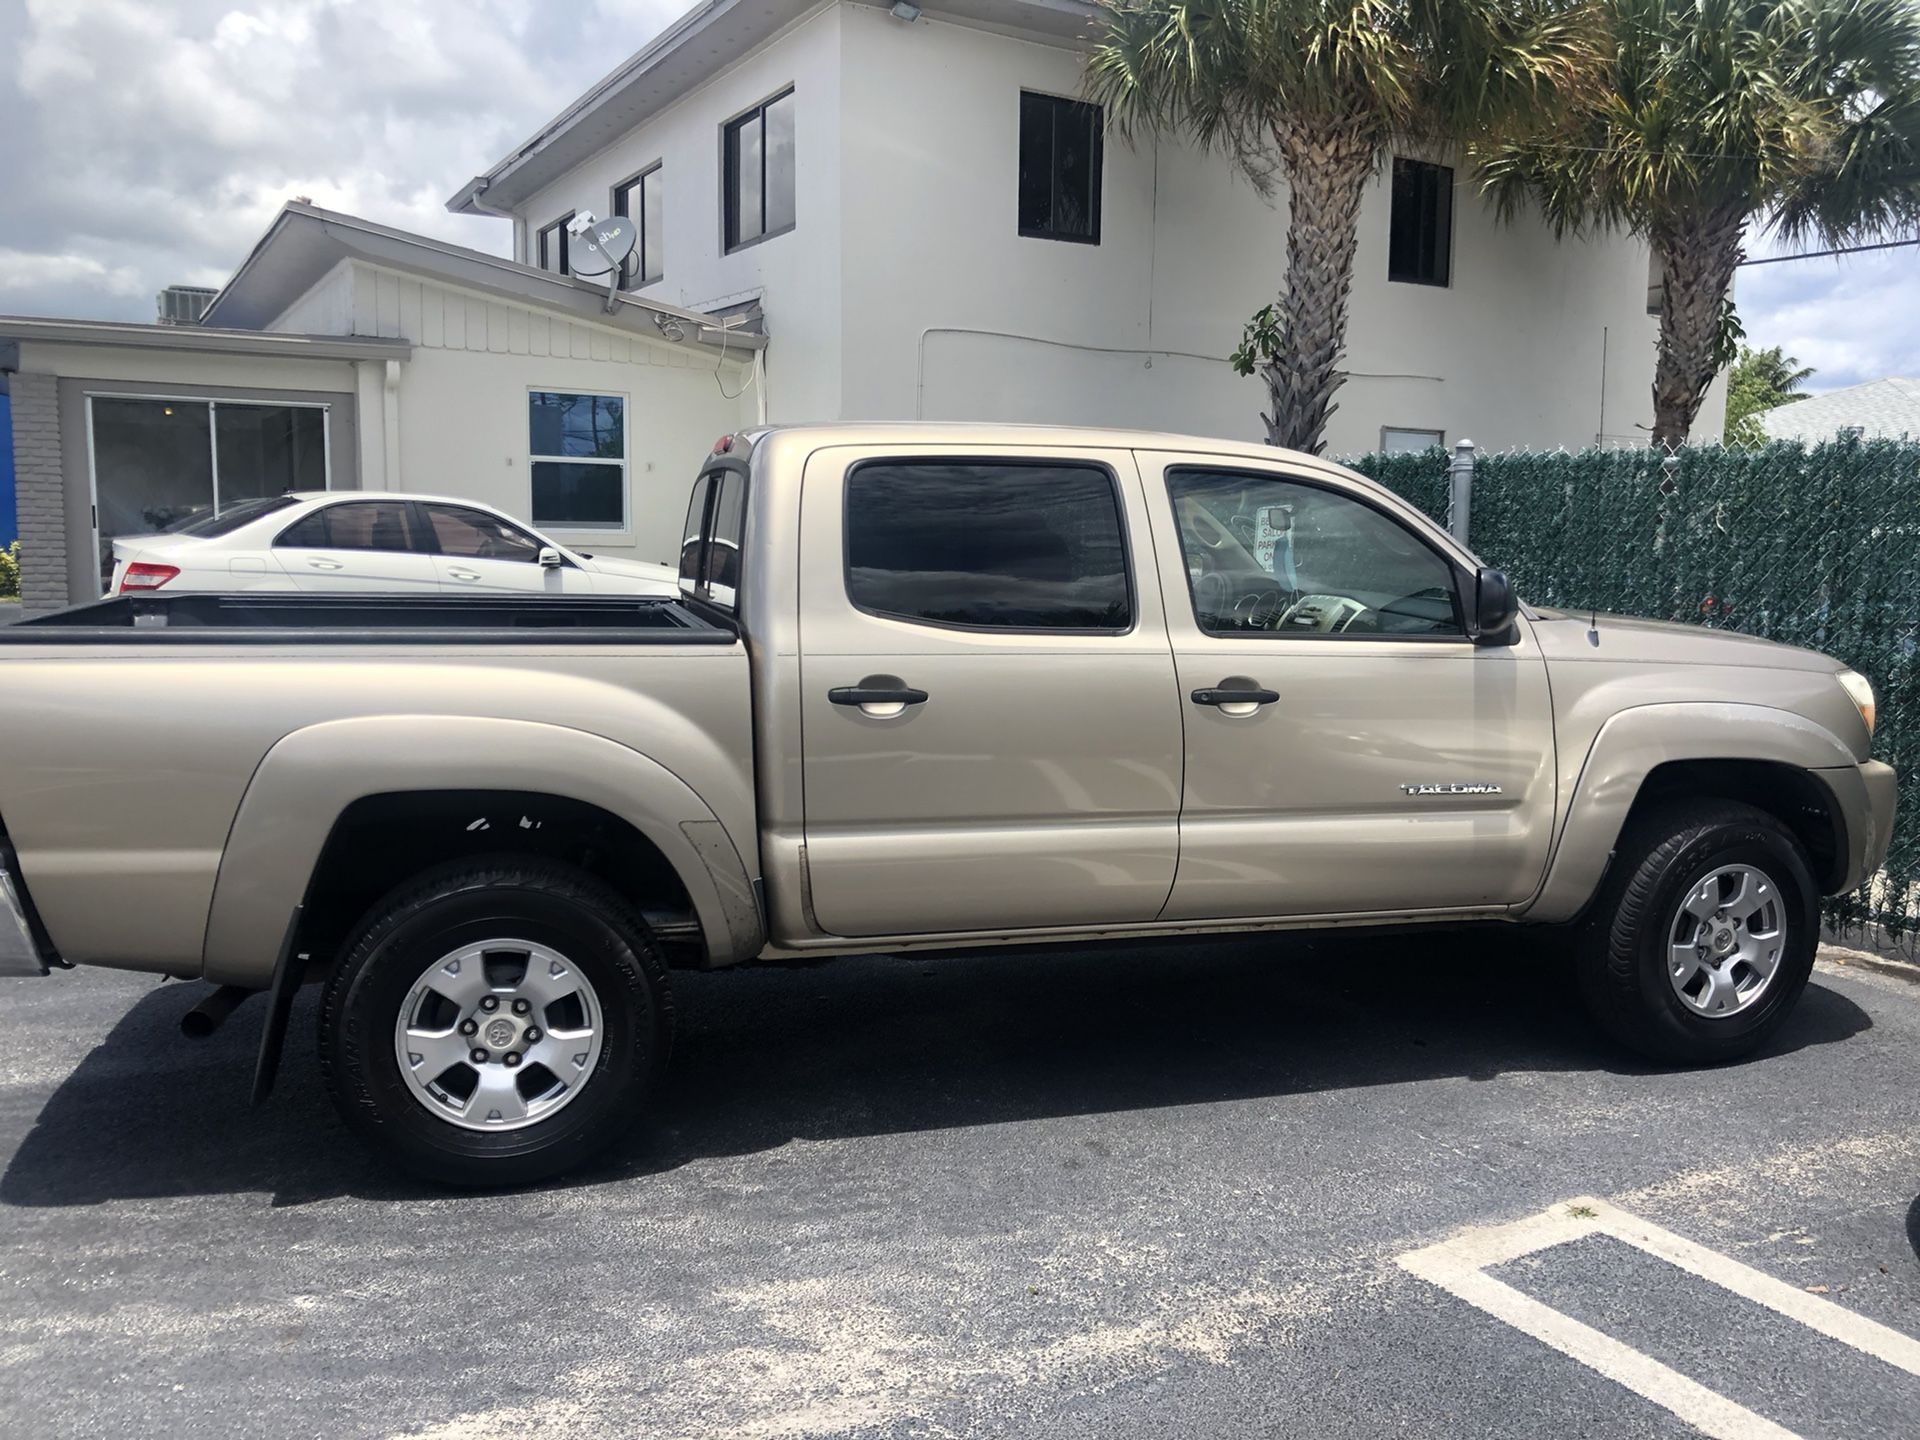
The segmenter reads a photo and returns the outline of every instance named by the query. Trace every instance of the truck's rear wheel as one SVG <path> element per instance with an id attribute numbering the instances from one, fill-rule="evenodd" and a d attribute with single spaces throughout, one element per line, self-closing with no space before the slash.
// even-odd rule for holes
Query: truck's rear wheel
<path id="1" fill-rule="evenodd" d="M 1636 820 L 1622 837 L 1607 885 L 1587 925 L 1578 961 L 1582 994 L 1595 1019 L 1616 1039 L 1649 1057 L 1666 1062 L 1707 1063 L 1735 1058 L 1756 1048 L 1783 1022 L 1803 991 L 1812 968 L 1818 933 L 1818 890 L 1799 839 L 1770 815 L 1748 806 L 1716 800 L 1669 805 Z"/>
<path id="2" fill-rule="evenodd" d="M 669 1047 L 672 1018 L 664 971 L 640 918 L 607 885 L 571 867 L 535 858 L 460 863 L 425 874 L 377 904 L 329 979 L 320 1010 L 320 1056 L 328 1087 L 348 1124 L 405 1168 L 430 1179 L 461 1185 L 513 1185 L 545 1178 L 579 1163 L 614 1138 L 644 1102 Z"/>

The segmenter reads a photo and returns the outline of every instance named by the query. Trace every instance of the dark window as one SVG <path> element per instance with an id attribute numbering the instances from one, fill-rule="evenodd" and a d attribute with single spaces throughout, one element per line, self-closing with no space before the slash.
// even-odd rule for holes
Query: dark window
<path id="1" fill-rule="evenodd" d="M 1393 164 L 1389 248 L 1389 280 L 1443 286 L 1450 283 L 1450 267 L 1453 170 L 1449 167 L 1396 157 Z"/>
<path id="2" fill-rule="evenodd" d="M 1264 633 L 1279 636 L 1461 636 L 1452 565 L 1401 522 L 1351 496 L 1268 474 L 1228 471 L 1174 470 L 1167 481 L 1180 534 L 1196 619 L 1204 631 L 1216 634 Z"/>
<path id="3" fill-rule="evenodd" d="M 724 169 L 724 242 L 728 250 L 790 230 L 795 222 L 795 156 L 793 91 L 789 90 L 725 125 L 723 135 Z"/>
<path id="4" fill-rule="evenodd" d="M 439 553 L 459 557 L 536 563 L 543 543 L 497 515 L 465 507 L 429 503 L 422 506 Z"/>
<path id="5" fill-rule="evenodd" d="M 622 529 L 627 522 L 627 477 L 623 398 L 615 396 L 543 392 L 530 393 L 531 515 L 536 525 L 570 528 Z"/>
<path id="6" fill-rule="evenodd" d="M 664 274 L 663 245 L 663 172 L 661 163 L 656 164 L 613 190 L 614 214 L 632 219 L 638 236 L 634 250 L 622 267 L 622 288 L 633 289 L 659 280 Z"/>
<path id="7" fill-rule="evenodd" d="M 175 523 L 165 533 L 203 538 L 219 538 L 263 517 L 298 503 L 298 499 L 290 494 L 265 498 L 243 501 L 226 507 L 217 515 L 205 513 L 191 519 Z"/>
<path id="8" fill-rule="evenodd" d="M 683 589 L 730 609 L 734 608 L 740 579 L 745 518 L 746 478 L 734 470 L 716 470 L 703 475 L 697 482 L 691 497 L 680 558 L 680 582 Z"/>
<path id="9" fill-rule="evenodd" d="M 538 251 L 538 268 L 562 275 L 570 274 L 568 225 L 574 217 L 574 212 L 569 212 L 538 231 L 537 239 Z"/>
<path id="10" fill-rule="evenodd" d="M 1023 91 L 1020 96 L 1018 226 L 1020 235 L 1099 244 L 1103 145 L 1101 107 L 1077 101 Z"/>
<path id="11" fill-rule="evenodd" d="M 889 461 L 861 465 L 848 477 L 846 499 L 849 597 L 862 609 L 894 617 L 954 626 L 1032 630 L 1122 631 L 1132 624 L 1130 588 L 1118 499 L 1110 473 L 1096 466 L 1022 462 L 976 463 Z"/>
<path id="12" fill-rule="evenodd" d="M 336 503 L 312 514 L 281 533 L 275 542 L 277 547 L 405 552 L 419 548 L 411 543 L 405 505 L 395 501 Z"/>

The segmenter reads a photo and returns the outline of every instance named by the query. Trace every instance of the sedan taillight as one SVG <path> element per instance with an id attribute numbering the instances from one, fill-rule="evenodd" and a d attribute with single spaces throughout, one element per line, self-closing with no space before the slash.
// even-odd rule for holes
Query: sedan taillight
<path id="1" fill-rule="evenodd" d="M 161 564 L 135 562 L 129 564 L 121 580 L 120 593 L 135 591 L 147 591 L 159 588 L 179 575 L 179 567 Z"/>

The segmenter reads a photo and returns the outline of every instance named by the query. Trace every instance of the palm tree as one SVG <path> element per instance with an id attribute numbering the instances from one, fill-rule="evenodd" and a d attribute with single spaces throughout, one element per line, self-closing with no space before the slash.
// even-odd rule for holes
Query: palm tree
<path id="1" fill-rule="evenodd" d="M 1762 350 L 1742 346 L 1729 374 L 1723 443 L 1750 446 L 1766 443 L 1766 432 L 1758 417 L 1765 411 L 1809 398 L 1809 393 L 1798 388 L 1815 373 L 1812 367 L 1802 367 L 1796 357 L 1786 355 L 1781 345 Z"/>
<path id="2" fill-rule="evenodd" d="M 1087 71 L 1089 96 L 1107 107 L 1123 137 L 1148 129 L 1186 132 L 1205 148 L 1224 151 L 1265 194 L 1281 178 L 1288 190 L 1287 269 L 1282 295 L 1251 322 L 1235 364 L 1246 374 L 1257 368 L 1269 387 L 1273 409 L 1265 418 L 1270 443 L 1317 452 L 1339 386 L 1361 194 L 1396 137 L 1440 144 L 1541 114 L 1600 64 L 1589 5 L 1553 0 L 1101 0 Z"/>
<path id="3" fill-rule="evenodd" d="M 1731 283 L 1748 229 L 1758 219 L 1789 241 L 1839 246 L 1889 234 L 1920 222 L 1920 7 L 1911 0 L 1601 0 L 1613 38 L 1601 88 L 1558 130 L 1482 147 L 1481 178 L 1508 212 L 1530 200 L 1561 232 L 1620 226 L 1649 239 L 1664 282 L 1653 396 L 1655 442 L 1684 442 L 1714 375 L 1732 360 Z"/>

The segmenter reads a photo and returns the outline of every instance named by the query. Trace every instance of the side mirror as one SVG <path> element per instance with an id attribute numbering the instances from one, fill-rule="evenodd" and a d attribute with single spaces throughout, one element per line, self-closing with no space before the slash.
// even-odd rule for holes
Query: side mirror
<path id="1" fill-rule="evenodd" d="M 1520 607 L 1505 572 L 1490 568 L 1480 568 L 1474 577 L 1472 616 L 1473 637 L 1476 644 L 1492 646 L 1513 644 L 1515 639 L 1514 625 Z"/>
<path id="2" fill-rule="evenodd" d="M 563 557 L 557 548 L 549 546 L 541 549 L 538 553 L 537 562 L 541 567 L 549 569 L 562 567 L 565 563 Z"/>

